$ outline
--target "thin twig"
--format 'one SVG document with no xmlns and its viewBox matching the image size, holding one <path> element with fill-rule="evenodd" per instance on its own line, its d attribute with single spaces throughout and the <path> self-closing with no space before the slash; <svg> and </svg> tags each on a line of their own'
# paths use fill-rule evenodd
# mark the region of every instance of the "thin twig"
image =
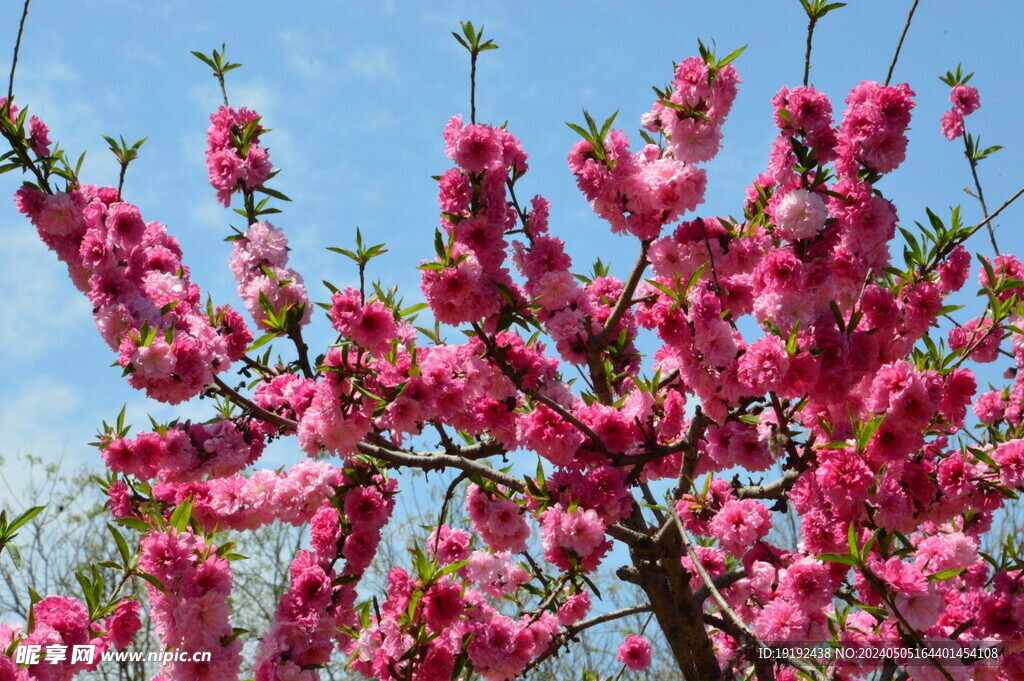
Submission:
<svg viewBox="0 0 1024 681">
<path fill-rule="evenodd" d="M 475 100 L 476 78 L 476 71 L 477 53 L 471 50 L 471 123 L 476 125 L 476 111 Z"/>
<path fill-rule="evenodd" d="M 693 547 L 690 537 L 673 506 L 669 503 L 669 511 L 682 539 L 684 549 L 690 559 L 693 567 L 716 603 L 725 620 L 736 629 L 741 632 L 759 648 L 767 647 L 742 620 L 736 612 L 728 604 L 703 566 Z M 799 658 L 789 657 L 784 659 L 789 665 L 819 681 L 825 681 L 825 677 L 818 668 Z"/>
<path fill-rule="evenodd" d="M 983 211 L 983 216 L 987 218 L 989 214 L 977 171 L 977 160 L 974 158 L 965 125 L 963 137 L 965 146 L 965 155 L 969 163 L 970 169 L 977 193 L 977 198 Z M 1000 253 L 994 234 L 994 229 L 991 223 L 986 226 L 994 252 L 998 256 Z"/>
<path fill-rule="evenodd" d="M 910 27 L 913 16 L 918 4 L 919 0 L 914 0 L 911 7 L 905 24 L 888 70 L 887 76 L 884 84 L 888 86 L 890 82 L 905 38 Z"/>
<path fill-rule="evenodd" d="M 805 59 L 803 81 L 803 85 L 806 87 L 809 83 L 809 78 L 810 62 L 812 46 L 812 38 L 815 26 L 817 21 L 817 17 L 809 16 L 806 43 Z"/>
<path fill-rule="evenodd" d="M 29 8 L 30 0 L 26 0 L 24 4 L 22 15 L 20 21 L 13 55 L 12 64 L 9 76 L 9 82 L 7 94 L 7 102 L 6 107 L 9 112 L 13 98 L 13 89 L 16 69 L 18 61 L 20 46 Z"/>
<path fill-rule="evenodd" d="M 297 326 L 289 335 L 295 346 L 298 354 L 298 361 L 305 378 L 310 379 L 314 378 L 315 374 L 310 364 L 308 356 L 308 346 L 304 341 L 302 335 L 301 327 Z"/>
<path fill-rule="evenodd" d="M 215 376 L 214 381 L 220 391 L 224 394 L 233 402 L 247 411 L 253 416 L 284 429 L 293 431 L 297 430 L 298 422 L 291 420 L 269 411 L 259 406 L 239 393 L 228 385 L 219 377 Z"/>
<path fill-rule="evenodd" d="M 524 676 L 528 672 L 556 653 L 558 649 L 581 632 L 598 625 L 619 619 L 652 611 L 651 604 L 642 604 L 629 607 L 595 616 L 574 625 L 569 626 L 552 640 L 546 651 L 536 658 L 521 672 L 520 676 Z"/>
<path fill-rule="evenodd" d="M 1013 195 L 987 217 L 964 232 L 964 236 L 949 243 L 947 247 L 936 253 L 934 259 L 924 266 L 919 272 L 922 274 L 927 274 L 934 268 L 958 245 L 962 244 L 983 227 L 989 224 L 1004 210 L 1012 204 L 1024 194 L 1024 186 Z"/>
<path fill-rule="evenodd" d="M 225 80 L 223 71 L 215 71 L 214 75 L 218 80 L 223 99 L 224 105 L 226 107 L 230 107 L 228 97 L 226 91 Z"/>
<path fill-rule="evenodd" d="M 454 495 L 455 490 L 460 483 L 470 476 L 464 471 L 453 479 L 446 491 L 439 515 L 433 549 L 435 557 L 437 556 L 441 535 L 440 529 L 442 525 L 446 523 L 449 504 Z"/>
</svg>

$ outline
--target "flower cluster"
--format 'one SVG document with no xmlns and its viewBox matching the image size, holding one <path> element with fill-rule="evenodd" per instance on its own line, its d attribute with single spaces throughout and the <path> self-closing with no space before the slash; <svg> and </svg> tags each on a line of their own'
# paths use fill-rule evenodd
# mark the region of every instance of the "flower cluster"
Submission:
<svg viewBox="0 0 1024 681">
<path fill-rule="evenodd" d="M 145 223 L 137 207 L 121 200 L 117 188 L 82 185 L 68 192 L 45 193 L 26 185 L 16 196 L 17 208 L 31 219 L 43 241 L 67 264 L 72 281 L 89 298 L 100 334 L 110 347 L 119 353 L 118 359 L 134 388 L 145 390 L 149 397 L 174 405 L 195 396 L 242 354 L 253 338 L 239 315 L 227 306 L 203 313 L 199 287 L 192 283 L 177 240 L 158 222 Z"/>
<path fill-rule="evenodd" d="M 210 184 L 216 191 L 218 202 L 229 207 L 232 195 L 241 188 L 250 192 L 262 185 L 271 176 L 272 166 L 267 149 L 260 145 L 260 135 L 263 130 L 260 117 L 256 112 L 244 107 L 237 109 L 223 105 L 219 110 L 210 116 L 211 125 L 207 131 L 207 141 L 206 160 Z"/>
<path fill-rule="evenodd" d="M 222 478 L 236 473 L 257 461 L 264 450 L 263 436 L 253 433 L 246 427 L 229 420 L 221 420 L 208 425 L 185 422 L 150 432 L 141 432 L 131 439 L 108 434 L 101 438 L 101 450 L 103 459 L 110 471 L 132 475 L 141 480 L 157 478 L 164 482 L 189 482 L 204 478 Z"/>
<path fill-rule="evenodd" d="M 43 653 L 51 646 L 69 652 L 76 646 L 94 646 L 94 659 L 73 662 L 70 653 L 60 660 L 48 660 L 42 657 L 36 662 L 19 669 L 9 657 L 0 654 L 0 678 L 16 681 L 69 681 L 80 673 L 96 670 L 103 654 L 112 647 L 119 650 L 128 646 L 142 625 L 138 615 L 140 603 L 122 599 L 112 606 L 112 612 L 102 620 L 92 621 L 85 606 L 75 599 L 61 596 L 48 596 L 32 605 L 33 616 L 30 630 L 23 632 L 20 628 L 6 624 L 0 625 L 0 649 L 7 650 L 12 646 L 38 646 Z"/>
<path fill-rule="evenodd" d="M 516 212 L 507 199 L 506 182 L 527 171 L 527 157 L 518 141 L 505 129 L 478 124 L 464 125 L 460 116 L 454 116 L 445 128 L 446 155 L 458 166 L 447 171 L 440 179 L 440 201 L 443 213 L 442 226 L 448 238 L 446 244 L 439 234 L 437 241 L 437 261 L 423 263 L 420 287 L 436 319 L 442 323 L 457 324 L 495 315 L 503 303 L 502 291 L 514 298 L 522 298 L 504 265 L 506 245 L 505 233 L 515 226 Z"/>
<path fill-rule="evenodd" d="M 232 583 L 230 563 L 200 537 L 189 532 L 153 532 L 143 539 L 139 567 L 154 578 L 163 588 L 148 584 L 150 611 L 157 635 L 165 646 L 174 649 L 211 652 L 211 660 L 203 662 L 174 661 L 166 671 L 171 679 L 191 679 L 195 681 L 231 678 L 237 675 L 240 667 L 242 641 L 233 635 L 228 604 Z"/>
<path fill-rule="evenodd" d="M 977 88 L 960 83 L 952 87 L 949 100 L 952 105 L 951 109 L 942 115 L 940 122 L 942 134 L 950 141 L 964 135 L 964 118 L 980 108 L 980 97 Z"/>
<path fill-rule="evenodd" d="M 367 677 L 388 681 L 404 678 L 409 674 L 418 681 L 446 681 L 452 677 L 457 656 L 464 655 L 482 677 L 491 681 L 504 681 L 520 674 L 533 657 L 545 652 L 559 630 L 559 623 L 551 613 L 545 612 L 534 619 L 527 616 L 517 620 L 499 613 L 474 589 L 461 586 L 448 576 L 415 578 L 397 566 L 389 574 L 385 603 L 380 607 L 380 617 L 365 617 L 354 645 L 352 668 Z"/>
<path fill-rule="evenodd" d="M 325 500 L 335 496 L 336 489 L 348 483 L 348 479 L 342 469 L 317 461 L 305 461 L 294 465 L 286 471 L 256 470 L 250 476 L 237 475 L 209 480 L 185 483 L 155 483 L 152 488 L 154 498 L 167 504 L 176 506 L 190 500 L 193 505 L 192 516 L 204 532 L 219 529 L 252 530 L 275 521 L 279 521 L 298 526 L 309 522 Z"/>
<path fill-rule="evenodd" d="M 267 222 L 257 222 L 250 225 L 242 235 L 233 241 L 233 250 L 230 260 L 230 267 L 238 284 L 238 294 L 258 327 L 263 330 L 271 330 L 287 333 L 306 325 L 311 320 L 312 310 L 301 274 L 288 267 L 288 253 L 287 238 L 282 230 Z"/>
<path fill-rule="evenodd" d="M 328 662 L 338 643 L 348 644 L 348 639 L 339 636 L 338 630 L 356 625 L 355 603 L 357 583 L 376 552 L 382 529 L 393 510 L 396 481 L 387 480 L 364 469 L 349 471 L 350 478 L 365 478 L 362 485 L 352 480 L 339 489 L 335 499 L 322 503 L 311 520 L 311 551 L 300 551 L 290 567 L 291 582 L 288 589 L 282 596 L 269 632 L 264 636 L 256 656 L 255 675 L 257 681 L 315 678 L 308 670 Z M 336 571 L 336 562 L 344 560 L 344 568 Z"/>
</svg>

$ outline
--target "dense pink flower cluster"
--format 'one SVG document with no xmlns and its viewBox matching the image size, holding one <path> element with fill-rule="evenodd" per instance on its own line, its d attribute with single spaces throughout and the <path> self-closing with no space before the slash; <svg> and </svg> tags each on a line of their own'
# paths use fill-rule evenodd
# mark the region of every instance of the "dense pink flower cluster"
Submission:
<svg viewBox="0 0 1024 681">
<path fill-rule="evenodd" d="M 442 244 L 435 263 L 423 263 L 420 287 L 437 320 L 449 324 L 457 324 L 494 315 L 502 305 L 502 288 L 514 297 L 522 297 L 505 267 L 505 233 L 515 227 L 517 214 L 506 198 L 508 177 L 527 172 L 527 157 L 518 141 L 504 129 L 478 124 L 464 125 L 460 116 L 454 116 L 444 130 L 447 156 L 459 166 L 448 170 L 440 179 L 440 200 L 443 213 L 442 226 L 448 237 L 448 244 Z"/>
<path fill-rule="evenodd" d="M 18 627 L 0 623 L 0 650 L 6 651 L 12 646 L 38 646 L 39 661 L 20 668 L 8 657 L 0 654 L 0 678 L 12 681 L 68 681 L 80 673 L 95 670 L 101 660 L 101 655 L 112 647 L 119 650 L 127 647 L 142 625 L 138 615 L 140 604 L 134 601 L 119 600 L 111 613 L 103 619 L 93 623 L 85 606 L 75 599 L 61 596 L 47 596 L 32 606 L 34 622 L 30 631 L 23 631 Z M 74 646 L 96 646 L 93 660 L 81 660 L 73 662 L 70 652 Z M 47 649 L 52 647 L 65 651 L 64 660 L 46 660 Z"/>
<path fill-rule="evenodd" d="M 905 84 L 885 86 L 865 81 L 853 89 L 846 99 L 847 108 L 844 112 L 837 147 L 836 169 L 842 177 L 854 177 L 860 169 L 883 174 L 891 172 L 905 160 L 907 142 L 906 131 L 910 123 L 914 92 Z"/>
<path fill-rule="evenodd" d="M 524 510 L 512 500 L 502 495 L 501 491 L 488 491 L 475 484 L 470 486 L 466 501 L 466 510 L 475 530 L 487 546 L 496 551 L 509 551 L 517 553 L 526 550 L 526 541 L 530 535 L 530 528 L 523 514 Z"/>
<path fill-rule="evenodd" d="M 352 480 L 338 489 L 337 496 L 321 505 L 311 520 L 311 551 L 300 551 L 290 568 L 290 586 L 281 598 L 270 630 L 263 638 L 256 656 L 255 677 L 257 681 L 274 681 L 280 679 L 311 681 L 318 677 L 310 669 L 328 663 L 337 644 L 352 645 L 339 631 L 357 625 L 354 606 L 358 581 L 374 556 L 384 527 L 393 511 L 396 480 L 370 474 L 367 470 L 351 471 L 352 478 L 365 478 L 361 485 Z M 342 560 L 345 568 L 336 569 L 336 564 Z"/>
<path fill-rule="evenodd" d="M 251 530 L 279 520 L 296 526 L 309 522 L 325 500 L 335 496 L 337 488 L 350 483 L 341 469 L 319 461 L 305 461 L 294 465 L 286 471 L 256 470 L 250 475 L 237 475 L 209 480 L 185 483 L 157 483 L 153 485 L 154 498 L 167 504 L 179 505 L 191 499 L 194 506 L 192 515 L 204 532 L 218 529 Z"/>
<path fill-rule="evenodd" d="M 642 117 L 642 124 L 649 132 L 663 132 L 674 157 L 686 163 L 697 163 L 709 161 L 718 153 L 722 137 L 721 129 L 736 97 L 739 77 L 735 67 L 728 65 L 721 68 L 714 67 L 698 57 L 689 57 L 677 65 L 668 99 L 656 101 L 651 110 Z"/>
<path fill-rule="evenodd" d="M 952 87 L 949 100 L 952 105 L 951 109 L 943 114 L 940 121 L 941 131 L 948 140 L 956 139 L 964 134 L 964 118 L 980 108 L 980 97 L 977 88 L 961 83 Z"/>
<path fill-rule="evenodd" d="M 399 323 L 395 318 L 394 313 L 378 300 L 364 305 L 359 291 L 351 287 L 333 296 L 330 314 L 333 326 L 342 336 L 375 356 L 382 356 L 390 350 L 394 339 L 401 339 L 404 343 L 415 339 L 415 330 L 407 323 Z"/>
<path fill-rule="evenodd" d="M 139 567 L 155 578 L 163 588 L 148 583 L 150 611 L 157 635 L 167 648 L 190 651 L 210 651 L 211 659 L 205 662 L 173 661 L 165 671 L 169 678 L 195 681 L 231 678 L 237 676 L 241 663 L 242 641 L 233 635 L 228 602 L 232 585 L 232 574 L 230 563 L 200 537 L 190 533 L 169 531 L 149 534 L 142 541 L 142 550 Z"/>
<path fill-rule="evenodd" d="M 564 571 L 580 570 L 584 572 L 591 572 L 596 570 L 604 556 L 611 548 L 612 544 L 605 536 L 605 525 L 593 509 L 573 508 L 565 511 L 559 504 L 546 509 L 541 516 L 541 522 L 545 560 Z"/>
<path fill-rule="evenodd" d="M 233 474 L 256 462 L 262 454 L 265 444 L 262 435 L 255 434 L 243 424 L 227 420 L 221 420 L 208 425 L 188 422 L 173 425 L 158 431 L 139 433 L 132 439 L 107 435 L 101 444 L 102 458 L 111 471 L 131 475 L 142 480 L 157 478 L 164 482 L 188 482 L 205 478 L 222 478 Z"/>
<path fill-rule="evenodd" d="M 48 194 L 26 186 L 16 196 L 17 209 L 31 219 L 43 241 L 67 264 L 72 281 L 90 300 L 101 336 L 119 354 L 118 361 L 129 375 L 129 383 L 155 400 L 176 404 L 195 396 L 242 354 L 253 338 L 239 315 L 229 307 L 220 307 L 210 316 L 202 311 L 199 287 L 192 283 L 177 240 L 158 222 L 145 223 L 137 207 L 121 201 L 116 188 L 82 185 L 70 191 Z"/>
<path fill-rule="evenodd" d="M 397 567 L 390 572 L 385 603 L 380 607 L 380 618 L 373 617 L 364 622 L 354 646 L 352 667 L 368 678 L 390 681 L 409 677 L 418 681 L 446 681 L 452 678 L 457 656 L 464 653 L 476 672 L 489 681 L 503 681 L 520 674 L 533 657 L 545 652 L 559 630 L 559 622 L 550 612 L 544 612 L 534 619 L 526 615 L 518 620 L 499 613 L 475 589 L 460 586 L 448 577 L 426 581 L 413 578 L 403 568 Z"/>
<path fill-rule="evenodd" d="M 288 242 L 284 232 L 268 222 L 257 222 L 250 225 L 242 236 L 233 242 L 233 250 L 230 260 L 230 267 L 238 284 L 238 293 L 258 328 L 265 330 L 273 328 L 268 322 L 268 310 L 279 319 L 289 319 L 291 330 L 306 325 L 311 320 L 312 310 L 301 274 L 288 267 Z"/>
<path fill-rule="evenodd" d="M 244 107 L 237 109 L 223 105 L 219 110 L 210 116 L 211 125 L 207 131 L 207 141 L 206 160 L 210 184 L 216 191 L 218 202 L 229 207 L 232 194 L 241 189 L 251 191 L 263 184 L 271 174 L 272 166 L 267 149 L 260 145 L 260 134 L 263 129 L 260 117 L 256 112 Z M 251 135 L 246 139 L 246 129 L 251 129 Z"/>
</svg>

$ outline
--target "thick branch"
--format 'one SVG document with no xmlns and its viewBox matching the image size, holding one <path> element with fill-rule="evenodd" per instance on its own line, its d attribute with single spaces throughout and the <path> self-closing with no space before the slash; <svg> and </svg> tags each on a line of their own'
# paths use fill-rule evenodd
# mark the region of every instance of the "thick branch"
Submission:
<svg viewBox="0 0 1024 681">
<path fill-rule="evenodd" d="M 641 251 L 630 275 L 625 284 L 622 292 L 611 314 L 598 336 L 592 339 L 592 345 L 597 348 L 605 346 L 625 313 L 629 307 L 634 293 L 642 278 L 648 264 L 647 253 L 651 240 L 641 241 Z"/>
<path fill-rule="evenodd" d="M 359 452 L 393 464 L 417 468 L 425 471 L 451 468 L 460 470 L 489 479 L 521 494 L 527 490 L 523 480 L 499 471 L 477 461 L 439 452 L 424 454 L 418 454 L 402 450 L 397 450 L 363 441 L 357 445 Z"/>
<path fill-rule="evenodd" d="M 286 430 L 296 431 L 299 423 L 264 409 L 239 393 L 228 385 L 221 379 L 215 376 L 214 381 L 220 391 L 225 395 L 233 402 L 247 411 L 253 416 Z"/>
<path fill-rule="evenodd" d="M 774 499 L 782 497 L 792 486 L 800 476 L 800 471 L 793 469 L 787 469 L 781 478 L 770 483 L 758 485 L 749 485 L 738 488 L 733 492 L 738 499 Z"/>
<path fill-rule="evenodd" d="M 733 572 L 728 572 L 715 577 L 711 581 L 715 588 L 721 590 L 729 587 L 747 576 L 744 570 L 741 569 Z M 711 591 L 707 586 L 703 586 L 695 592 L 693 597 L 696 605 L 699 606 L 711 595 Z"/>
</svg>

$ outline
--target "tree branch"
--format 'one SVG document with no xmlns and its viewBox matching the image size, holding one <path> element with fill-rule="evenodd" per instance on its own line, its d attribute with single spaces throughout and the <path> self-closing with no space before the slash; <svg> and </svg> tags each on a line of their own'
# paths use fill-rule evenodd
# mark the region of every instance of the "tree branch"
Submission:
<svg viewBox="0 0 1024 681">
<path fill-rule="evenodd" d="M 789 490 L 799 477 L 801 472 L 794 469 L 787 469 L 781 478 L 770 483 L 758 485 L 749 485 L 737 488 L 733 491 L 737 499 L 774 499 L 782 497 Z"/>
<path fill-rule="evenodd" d="M 592 339 L 594 347 L 600 348 L 606 345 L 615 328 L 630 305 L 634 293 L 642 278 L 648 264 L 647 255 L 651 240 L 641 241 L 641 251 L 613 311 L 598 336 Z"/>
<path fill-rule="evenodd" d="M 13 89 L 21 42 L 31 0 L 26 0 L 24 4 L 14 49 L 12 64 L 9 76 L 9 82 L 7 94 L 7 111 L 9 111 L 13 98 Z"/>
<path fill-rule="evenodd" d="M 698 574 L 718 606 L 719 610 L 726 622 L 739 631 L 759 648 L 767 648 L 727 603 L 710 576 L 704 568 L 692 545 L 690 538 L 674 508 L 670 506 L 669 511 L 682 539 L 684 550 L 689 557 L 695 570 Z M 790 657 L 785 660 L 788 664 L 818 681 L 826 681 L 825 676 L 814 666 L 799 658 Z"/>
<path fill-rule="evenodd" d="M 890 82 L 905 38 L 910 27 L 913 16 L 918 4 L 919 0 L 914 0 L 910 10 L 891 62 L 884 85 L 888 86 Z"/>
<path fill-rule="evenodd" d="M 228 385 L 219 377 L 214 376 L 214 382 L 220 391 L 236 404 L 246 410 L 253 416 L 286 430 L 297 430 L 298 422 L 284 417 L 264 409 L 239 393 Z"/>
<path fill-rule="evenodd" d="M 451 468 L 460 470 L 489 479 L 517 492 L 524 493 L 527 489 L 524 481 L 508 474 L 503 473 L 477 461 L 438 452 L 427 454 L 418 454 L 402 450 L 397 450 L 363 441 L 356 446 L 359 452 L 393 464 L 417 468 L 425 471 Z"/>
<path fill-rule="evenodd" d="M 806 42 L 805 58 L 803 80 L 803 85 L 807 86 L 809 82 L 810 59 L 811 55 L 813 34 L 817 20 L 817 18 L 811 15 L 808 20 L 808 26 Z"/>
<path fill-rule="evenodd" d="M 552 640 L 545 652 L 530 662 L 519 676 L 523 676 L 557 653 L 560 648 L 580 633 L 590 628 L 604 623 L 647 612 L 651 612 L 652 608 L 650 604 L 640 604 L 589 618 L 578 623 L 567 627 Z"/>
<path fill-rule="evenodd" d="M 741 569 L 737 571 L 725 573 L 715 577 L 711 580 L 716 589 L 722 590 L 729 587 L 747 576 L 744 570 Z M 693 596 L 695 604 L 699 607 L 711 594 L 710 590 L 706 585 L 695 591 Z"/>
</svg>

